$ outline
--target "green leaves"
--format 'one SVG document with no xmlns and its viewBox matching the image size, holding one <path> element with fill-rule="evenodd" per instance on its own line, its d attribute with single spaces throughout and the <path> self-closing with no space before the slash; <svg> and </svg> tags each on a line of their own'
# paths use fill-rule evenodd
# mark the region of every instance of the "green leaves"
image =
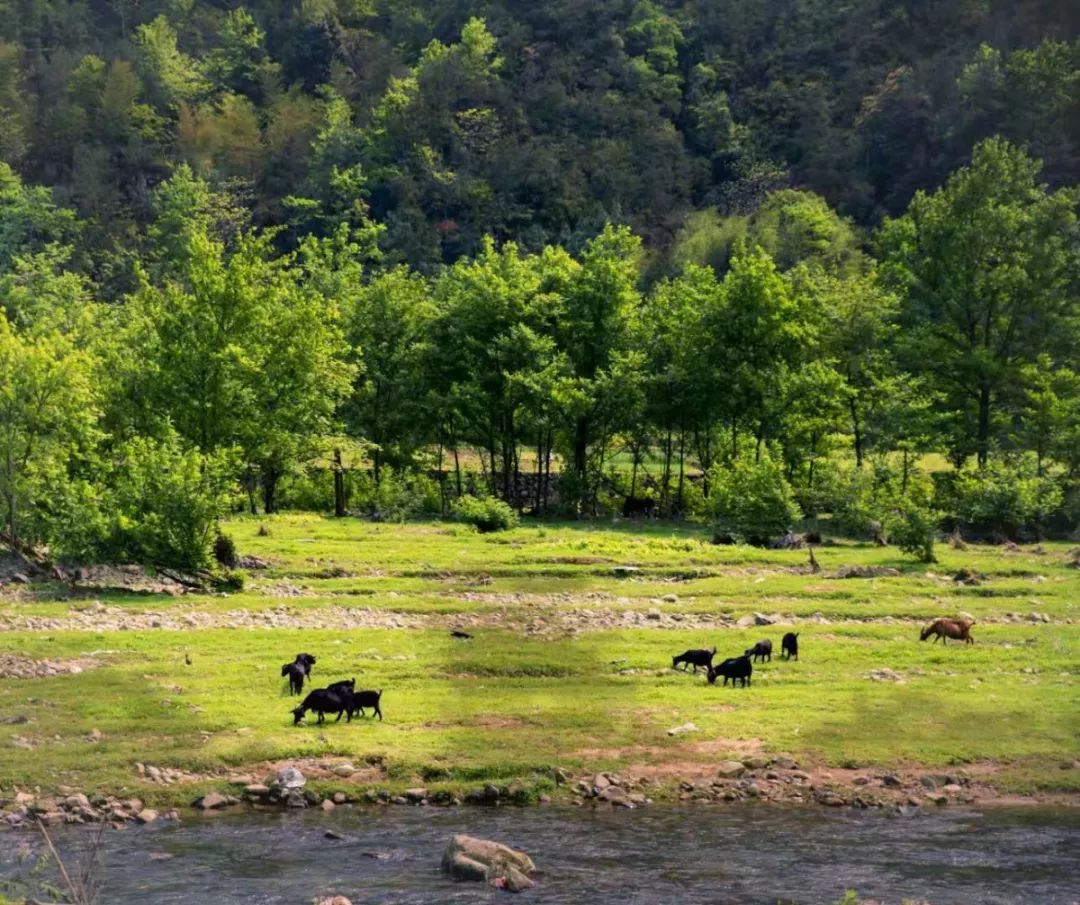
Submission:
<svg viewBox="0 0 1080 905">
<path fill-rule="evenodd" d="M 98 398 L 92 377 L 92 361 L 71 336 L 52 329 L 19 331 L 0 315 L 0 503 L 3 507 L 3 529 L 13 546 L 23 543 L 33 544 L 49 539 L 48 514 L 53 505 L 53 486 L 64 486 L 72 472 L 91 455 L 97 438 Z"/>
</svg>

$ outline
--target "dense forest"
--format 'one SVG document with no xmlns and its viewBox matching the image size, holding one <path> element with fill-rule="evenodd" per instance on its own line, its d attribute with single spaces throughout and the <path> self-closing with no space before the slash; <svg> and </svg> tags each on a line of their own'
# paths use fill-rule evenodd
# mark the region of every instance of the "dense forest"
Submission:
<svg viewBox="0 0 1080 905">
<path fill-rule="evenodd" d="M 307 505 L 391 512 L 444 511 L 454 497 L 491 494 L 518 510 L 592 516 L 642 497 L 666 515 L 711 518 L 722 535 L 765 540 L 807 515 L 829 512 L 844 530 L 896 539 L 927 558 L 934 531 L 951 526 L 1002 537 L 1075 530 L 1080 514 L 1080 8 L 1066 2 L 979 0 L 692 0 L 256 1 L 246 6 L 191 0 L 0 0 L 0 491 L 7 544 L 72 557 L 203 565 L 221 511 Z M 942 453 L 953 467 L 931 478 L 919 464 L 926 453 Z"/>
</svg>

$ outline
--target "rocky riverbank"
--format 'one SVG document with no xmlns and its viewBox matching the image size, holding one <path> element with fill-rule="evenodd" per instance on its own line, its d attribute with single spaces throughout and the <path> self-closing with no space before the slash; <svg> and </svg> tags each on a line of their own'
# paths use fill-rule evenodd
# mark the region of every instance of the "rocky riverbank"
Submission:
<svg viewBox="0 0 1080 905">
<path fill-rule="evenodd" d="M 78 793 L 66 788 L 55 794 L 0 788 L 0 825 L 14 828 L 44 825 L 106 823 L 118 829 L 128 824 L 180 819 L 183 812 L 217 813 L 239 807 L 333 810 L 342 806 L 390 806 L 427 807 L 544 805 L 556 801 L 585 807 L 636 808 L 659 804 L 725 804 L 751 801 L 776 805 L 889 810 L 904 815 L 951 805 L 1077 805 L 1075 796 L 1021 797 L 996 793 L 985 767 L 934 772 L 922 771 L 850 770 L 804 767 L 792 757 L 777 755 L 722 760 L 689 776 L 679 777 L 649 768 L 574 774 L 564 768 L 553 768 L 549 775 L 502 785 L 488 783 L 467 788 L 446 786 L 393 789 L 370 783 L 368 773 L 345 761 L 314 766 L 316 789 L 298 766 L 283 766 L 259 780 L 240 775 L 229 778 L 230 793 L 214 788 L 190 799 L 191 789 L 199 780 L 192 774 L 141 765 L 140 776 L 171 789 L 168 798 L 175 806 L 160 810 L 146 806 L 141 797 Z M 1080 769 L 1080 762 L 1061 763 L 1061 769 Z"/>
</svg>

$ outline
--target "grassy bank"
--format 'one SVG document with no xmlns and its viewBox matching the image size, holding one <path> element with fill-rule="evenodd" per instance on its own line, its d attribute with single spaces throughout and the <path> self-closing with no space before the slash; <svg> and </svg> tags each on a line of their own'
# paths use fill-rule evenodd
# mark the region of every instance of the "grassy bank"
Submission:
<svg viewBox="0 0 1080 905">
<path fill-rule="evenodd" d="M 260 773 L 278 761 L 346 758 L 363 767 L 365 785 L 390 789 L 425 783 L 464 787 L 482 781 L 538 780 L 557 765 L 575 771 L 637 768 L 669 779 L 735 752 L 783 752 L 820 767 L 941 768 L 964 764 L 988 771 L 998 787 L 1019 792 L 1080 790 L 1080 771 L 1058 767 L 1075 756 L 1080 717 L 1076 705 L 1080 572 L 1067 566 L 1067 545 L 1045 544 L 1041 552 L 1004 553 L 1000 548 L 942 549 L 942 562 L 929 569 L 905 561 L 895 550 L 849 545 L 819 548 L 820 573 L 809 573 L 806 552 L 711 546 L 695 530 L 658 526 L 540 525 L 483 537 L 444 523 L 391 526 L 305 516 L 231 522 L 240 551 L 270 560 L 243 593 L 228 596 L 69 592 L 59 586 L 8 587 L 0 601 L 0 653 L 82 667 L 78 674 L 0 680 L 0 717 L 29 720 L 0 726 L 0 786 L 136 792 L 152 803 L 184 802 L 210 782 Z M 383 689 L 385 721 L 293 728 L 279 667 L 301 649 L 317 654 L 316 681 L 355 676 L 359 687 Z M 756 611 L 798 626 L 803 658 L 758 667 L 750 690 L 715 687 L 665 667 L 686 647 L 714 646 L 729 656 L 768 636 L 777 648 L 785 626 L 739 628 L 736 620 Z M 975 646 L 919 644 L 919 622 L 963 610 L 976 616 Z M 183 771 L 179 785 L 154 785 L 136 772 L 136 762 Z M 840 578 L 851 565 L 899 571 L 870 578 Z M 962 567 L 980 574 L 978 585 L 957 584 L 951 576 Z M 700 731 L 672 737 L 666 730 L 690 720 Z M 473 641 L 450 639 L 452 626 L 467 626 Z M 895 674 L 880 682 L 870 676 L 885 667 Z M 615 566 L 637 567 L 627 577 L 615 577 Z"/>
</svg>

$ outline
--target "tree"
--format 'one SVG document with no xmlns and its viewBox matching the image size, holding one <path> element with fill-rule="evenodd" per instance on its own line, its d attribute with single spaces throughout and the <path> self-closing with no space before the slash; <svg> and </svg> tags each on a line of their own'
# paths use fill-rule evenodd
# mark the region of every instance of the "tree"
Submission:
<svg viewBox="0 0 1080 905">
<path fill-rule="evenodd" d="M 165 16 L 158 16 L 152 21 L 136 28 L 134 41 L 139 53 L 141 72 L 156 106 L 162 110 L 174 110 L 182 103 L 187 102 L 207 91 L 208 84 L 200 75 L 194 60 L 179 49 L 177 33 Z"/>
<path fill-rule="evenodd" d="M 16 550 L 47 538 L 45 523 L 56 485 L 66 483 L 69 468 L 80 458 L 89 454 L 95 439 L 98 404 L 89 356 L 78 348 L 72 336 L 53 330 L 41 333 L 18 331 L 0 314 L 0 498 L 3 502 L 6 542 Z"/>
<path fill-rule="evenodd" d="M 1076 321 L 1077 296 L 1073 290 L 1078 267 L 1077 190 L 1051 191 L 1036 182 L 1040 165 L 1007 141 L 991 139 L 976 145 L 971 165 L 954 173 L 943 188 L 931 194 L 918 192 L 903 217 L 885 222 L 879 238 L 885 261 L 885 276 L 904 301 L 901 319 L 905 329 L 905 362 L 913 371 L 927 376 L 944 393 L 950 417 L 951 444 L 958 459 L 973 452 L 984 467 L 992 448 L 1003 440 L 1010 391 L 1018 382 L 1022 366 L 1055 342 L 1054 331 Z"/>
<path fill-rule="evenodd" d="M 565 308 L 557 322 L 558 347 L 566 354 L 572 384 L 563 393 L 565 418 L 570 428 L 570 465 L 585 500 L 590 497 L 598 470 L 590 467 L 590 447 L 596 446 L 603 457 L 604 441 L 610 439 L 612 426 L 607 419 L 616 412 L 602 390 L 611 389 L 610 377 L 629 339 L 631 320 L 639 301 L 637 286 L 640 242 L 628 229 L 609 226 L 587 245 L 565 288 Z"/>
<path fill-rule="evenodd" d="M 727 415 L 731 433 L 731 457 L 736 457 L 738 449 L 737 436 L 741 424 L 753 431 L 758 454 L 765 440 L 777 437 L 786 383 L 812 345 L 814 332 L 804 298 L 794 295 L 790 282 L 781 275 L 771 257 L 759 247 L 750 252 L 740 246 L 722 285 L 723 303 L 710 327 L 724 354 L 723 367 L 726 394 L 729 399 Z"/>
<path fill-rule="evenodd" d="M 147 282 L 129 304 L 131 339 L 143 352 L 145 361 L 129 373 L 128 399 L 141 400 L 142 410 L 135 415 L 138 431 L 156 433 L 166 417 L 187 441 L 208 453 L 238 445 L 250 475 L 261 483 L 265 510 L 274 512 L 276 486 L 291 465 L 304 458 L 316 438 L 331 431 L 337 404 L 348 394 L 353 368 L 347 363 L 332 273 L 340 260 L 331 243 L 312 239 L 295 254 L 275 255 L 272 245 L 273 234 L 241 233 L 231 251 L 206 234 L 206 223 L 195 220 L 176 236 L 176 259 L 163 262 L 162 277 L 154 284 Z M 248 484 L 254 506 L 254 485 Z"/>
<path fill-rule="evenodd" d="M 434 311 L 425 280 L 402 266 L 377 276 L 368 284 L 359 288 L 344 314 L 344 329 L 353 360 L 357 365 L 354 390 L 345 406 L 344 415 L 351 433 L 370 442 L 376 484 L 380 481 L 383 464 L 399 469 L 411 465 L 413 453 L 423 444 L 429 426 L 424 404 L 423 368 L 425 355 L 430 353 L 428 335 Z"/>
<path fill-rule="evenodd" d="M 18 257 L 41 251 L 50 244 L 68 245 L 76 239 L 80 226 L 72 211 L 57 206 L 49 189 L 37 186 L 27 186 L 7 163 L 0 162 L 0 273 L 10 269 Z"/>
</svg>

